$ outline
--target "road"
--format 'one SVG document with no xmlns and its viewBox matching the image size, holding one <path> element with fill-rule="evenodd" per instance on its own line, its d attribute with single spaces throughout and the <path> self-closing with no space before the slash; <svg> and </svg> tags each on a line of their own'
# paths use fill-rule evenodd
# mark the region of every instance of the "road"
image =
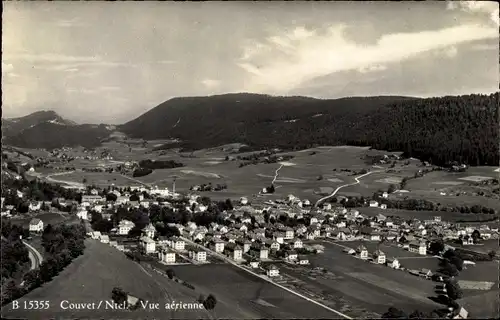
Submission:
<svg viewBox="0 0 500 320">
<path fill-rule="evenodd" d="M 31 245 L 24 241 L 23 242 L 23 243 L 27 248 L 29 252 L 29 257 L 31 261 L 31 270 L 33 270 L 39 268 L 40 264 L 42 263 L 43 259 L 42 255 L 32 246 Z"/>
<path fill-rule="evenodd" d="M 66 175 L 72 173 L 76 171 L 66 171 L 64 172 L 60 172 L 52 174 L 50 174 L 44 177 L 48 182 L 62 184 L 68 185 L 72 187 L 79 188 L 84 188 L 84 185 L 81 183 L 76 182 L 68 181 L 54 179 L 51 177 L 55 176 Z"/>
<path fill-rule="evenodd" d="M 148 187 L 150 187 L 150 184 L 145 183 L 134 178 L 121 174 L 123 177 L 127 179 L 135 182 L 140 184 L 141 185 Z"/>
<path fill-rule="evenodd" d="M 209 249 L 205 247 L 201 246 L 190 240 L 184 237 L 180 237 L 185 241 L 197 247 L 201 247 L 204 250 L 216 256 L 230 264 L 242 270 L 268 282 L 271 284 L 289 292 L 299 297 L 317 305 L 325 309 L 334 313 L 338 316 L 345 319 L 352 319 L 352 318 L 338 311 L 316 301 L 312 299 L 294 291 L 286 287 L 276 283 L 266 277 L 263 276 L 245 268 L 236 263 L 232 260 L 227 257 Z"/>
<path fill-rule="evenodd" d="M 279 168 L 275 171 L 275 175 L 273 180 L 271 184 L 273 185 L 275 182 L 279 174 L 279 172 L 284 165 L 282 163 Z"/>
<path fill-rule="evenodd" d="M 352 186 L 360 183 L 359 179 L 364 177 L 370 174 L 378 172 L 382 172 L 384 170 L 377 170 L 375 171 L 371 171 L 354 178 L 355 180 L 355 182 L 353 183 L 347 184 L 337 187 L 331 194 L 320 199 L 316 202 L 315 207 L 316 207 L 322 202 L 332 197 L 341 189 L 345 187 Z"/>
</svg>

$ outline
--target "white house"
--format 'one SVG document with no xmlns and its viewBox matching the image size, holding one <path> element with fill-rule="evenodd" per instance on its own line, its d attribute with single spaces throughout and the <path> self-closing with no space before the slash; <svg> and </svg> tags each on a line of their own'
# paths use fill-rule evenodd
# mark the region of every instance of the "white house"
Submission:
<svg viewBox="0 0 500 320">
<path fill-rule="evenodd" d="M 88 220 L 88 212 L 87 210 L 83 208 L 79 208 L 76 214 L 78 218 L 85 220 Z"/>
<path fill-rule="evenodd" d="M 221 240 L 216 240 L 215 243 L 215 251 L 218 253 L 222 253 L 224 250 L 225 242 Z"/>
<path fill-rule="evenodd" d="M 260 263 L 260 261 L 255 260 L 251 260 L 253 261 L 250 261 L 250 266 L 255 269 L 259 267 Z"/>
<path fill-rule="evenodd" d="M 141 245 L 144 249 L 146 253 L 154 253 L 156 250 L 156 245 L 155 241 L 150 238 L 146 236 L 142 236 L 144 237 L 141 237 Z"/>
<path fill-rule="evenodd" d="M 135 225 L 133 222 L 126 220 L 121 220 L 118 226 L 118 234 L 121 235 L 127 235 L 129 232 Z"/>
<path fill-rule="evenodd" d="M 286 260 L 292 262 L 297 260 L 298 259 L 298 255 L 295 251 L 291 251 L 286 254 Z"/>
<path fill-rule="evenodd" d="M 307 257 L 305 256 L 299 256 L 298 259 L 298 264 L 303 265 L 308 265 L 309 263 L 309 261 Z"/>
<path fill-rule="evenodd" d="M 280 250 L 280 248 L 281 246 L 279 242 L 275 241 L 271 241 L 270 244 L 270 248 L 274 250 Z"/>
<path fill-rule="evenodd" d="M 110 241 L 109 236 L 107 235 L 101 235 L 100 240 L 101 243 L 106 243 L 107 245 Z"/>
<path fill-rule="evenodd" d="M 380 204 L 380 209 L 385 209 L 383 210 L 387 209 L 387 205 L 385 204 Z"/>
<path fill-rule="evenodd" d="M 388 198 L 388 194 L 389 195 L 387 192 L 383 192 L 382 197 L 384 198 Z"/>
<path fill-rule="evenodd" d="M 411 252 L 417 253 L 421 255 L 426 255 L 427 253 L 427 249 L 426 244 L 422 242 L 420 243 L 419 243 L 415 241 L 411 241 L 408 246 L 408 250 Z"/>
<path fill-rule="evenodd" d="M 268 259 L 268 254 L 269 252 L 267 248 L 263 247 L 260 250 L 260 259 L 263 260 Z"/>
<path fill-rule="evenodd" d="M 294 238 L 294 230 L 291 228 L 287 228 L 285 232 L 285 234 L 284 239 L 289 240 Z"/>
<path fill-rule="evenodd" d="M 297 249 L 302 248 L 303 248 L 303 244 L 302 240 L 298 239 L 296 239 L 293 243 L 293 248 Z"/>
<path fill-rule="evenodd" d="M 376 263 L 380 264 L 384 264 L 386 261 L 386 257 L 385 253 L 380 250 L 376 250 L 373 255 L 373 257 Z"/>
<path fill-rule="evenodd" d="M 361 245 L 357 248 L 357 252 L 360 254 L 360 258 L 363 259 L 368 259 L 368 250 L 362 245 Z"/>
<path fill-rule="evenodd" d="M 239 246 L 235 246 L 233 250 L 233 258 L 235 261 L 239 261 L 243 259 L 242 257 L 243 251 L 241 247 Z"/>
<path fill-rule="evenodd" d="M 243 244 L 243 252 L 246 253 L 250 250 L 251 246 L 251 241 L 247 240 L 245 240 Z"/>
<path fill-rule="evenodd" d="M 142 231 L 146 236 L 150 238 L 154 238 L 156 231 L 155 227 L 151 224 L 150 224 L 146 226 Z"/>
<path fill-rule="evenodd" d="M 163 248 L 158 252 L 158 257 L 160 261 L 167 263 L 175 263 L 176 259 L 176 253 L 167 249 Z"/>
<path fill-rule="evenodd" d="M 35 218 L 31 220 L 29 224 L 29 231 L 34 232 L 39 232 L 43 231 L 44 227 L 43 221 L 41 219 Z"/>
<path fill-rule="evenodd" d="M 207 256 L 205 251 L 198 249 L 193 249 L 189 252 L 189 256 L 193 259 L 199 262 L 206 262 L 206 256 Z"/>
<path fill-rule="evenodd" d="M 275 277 L 279 276 L 279 270 L 275 265 L 271 265 L 267 268 L 267 272 L 266 273 L 268 277 Z"/>
<path fill-rule="evenodd" d="M 394 258 L 392 261 L 388 261 L 388 266 L 395 269 L 399 269 L 401 267 L 400 263 L 398 259 Z"/>
<path fill-rule="evenodd" d="M 240 200 L 240 204 L 243 205 L 247 205 L 248 203 L 248 199 L 245 197 L 241 197 Z"/>
<path fill-rule="evenodd" d="M 371 200 L 369 204 L 370 207 L 378 207 L 378 202 L 374 200 Z"/>
<path fill-rule="evenodd" d="M 176 250 L 181 251 L 185 250 L 185 241 L 175 236 L 168 240 L 167 244 L 171 247 Z"/>
</svg>

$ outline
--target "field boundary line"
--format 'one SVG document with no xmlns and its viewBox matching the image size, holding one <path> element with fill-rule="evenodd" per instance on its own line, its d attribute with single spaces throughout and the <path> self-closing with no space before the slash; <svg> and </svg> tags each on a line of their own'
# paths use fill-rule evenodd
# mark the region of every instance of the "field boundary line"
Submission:
<svg viewBox="0 0 500 320">
<path fill-rule="evenodd" d="M 334 313 L 343 318 L 348 319 L 354 319 L 340 312 L 308 297 L 301 294 L 290 289 L 286 287 L 276 283 L 269 279 L 251 271 L 237 264 L 226 257 L 218 254 L 210 249 L 205 247 L 201 247 L 205 250 L 217 256 L 226 261 L 230 264 L 236 267 L 261 279 L 266 281 L 271 284 L 287 291 L 299 297 L 315 304 L 325 309 Z M 200 246 L 189 239 L 182 237 L 180 237 L 185 241 L 197 246 Z"/>
</svg>

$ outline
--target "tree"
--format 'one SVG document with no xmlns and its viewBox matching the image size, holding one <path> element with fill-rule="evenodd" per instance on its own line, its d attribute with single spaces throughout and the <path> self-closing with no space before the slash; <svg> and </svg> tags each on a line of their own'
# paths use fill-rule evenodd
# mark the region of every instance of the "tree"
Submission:
<svg viewBox="0 0 500 320">
<path fill-rule="evenodd" d="M 471 235 L 474 241 L 475 242 L 480 239 L 481 239 L 481 235 L 479 231 L 478 230 L 474 230 Z"/>
<path fill-rule="evenodd" d="M 442 240 L 439 240 L 431 242 L 430 247 L 429 245 L 429 250 L 432 254 L 436 255 L 443 251 L 444 251 L 444 244 Z"/>
<path fill-rule="evenodd" d="M 382 315 L 382 318 L 385 319 L 403 319 L 407 318 L 407 316 L 402 310 L 392 307 L 390 307 L 387 312 Z"/>
<path fill-rule="evenodd" d="M 449 259 L 450 263 L 456 266 L 456 267 L 458 271 L 462 271 L 464 262 L 463 259 L 456 255 L 450 258 Z"/>
<path fill-rule="evenodd" d="M 388 188 L 387 192 L 390 194 L 396 191 L 396 186 L 393 184 L 391 184 Z"/>
<path fill-rule="evenodd" d="M 128 294 L 122 289 L 118 287 L 114 287 L 112 291 L 111 297 L 114 302 L 118 304 L 122 304 L 127 301 Z"/>
<path fill-rule="evenodd" d="M 445 262 L 442 268 L 438 270 L 440 272 L 448 276 L 453 277 L 458 275 L 459 273 L 457 267 L 453 264 L 446 262 Z"/>
<path fill-rule="evenodd" d="M 493 251 L 489 251 L 488 254 L 489 258 L 492 259 L 496 256 L 496 251 L 492 250 Z"/>
<path fill-rule="evenodd" d="M 205 300 L 205 296 L 202 294 L 200 294 L 197 300 L 199 303 L 203 303 Z"/>
<path fill-rule="evenodd" d="M 173 279 L 175 275 L 175 273 L 172 269 L 168 269 L 166 272 L 167 275 L 169 279 Z"/>
<path fill-rule="evenodd" d="M 217 301 L 214 295 L 210 294 L 205 300 L 203 303 L 205 309 L 209 310 L 213 310 L 215 307 L 217 303 Z"/>
<path fill-rule="evenodd" d="M 421 311 L 417 310 L 416 310 L 410 314 L 408 318 L 411 319 L 426 319 L 429 317 Z"/>
<path fill-rule="evenodd" d="M 87 179 L 85 178 L 83 178 L 82 181 L 83 184 L 86 184 L 87 183 Z"/>
<path fill-rule="evenodd" d="M 38 287 L 41 286 L 42 282 L 40 274 L 40 271 L 37 269 L 33 270 L 31 270 L 27 273 L 25 274 L 23 278 L 25 282 L 25 286 L 30 290 Z"/>
<path fill-rule="evenodd" d="M 448 297 L 453 300 L 455 300 L 460 299 L 463 295 L 463 293 L 457 281 L 449 281 L 445 283 L 445 287 L 447 292 Z"/>
</svg>

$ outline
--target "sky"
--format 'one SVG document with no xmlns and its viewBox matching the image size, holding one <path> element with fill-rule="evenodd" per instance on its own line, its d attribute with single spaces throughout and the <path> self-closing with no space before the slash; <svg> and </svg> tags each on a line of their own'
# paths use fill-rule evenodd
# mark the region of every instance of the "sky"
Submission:
<svg viewBox="0 0 500 320">
<path fill-rule="evenodd" d="M 347 96 L 404 95 L 421 97 L 498 92 L 499 74 L 499 8 L 496 2 L 282 2 L 207 2 L 203 3 L 177 2 L 3 2 L 2 67 L 2 117 L 18 117 L 40 110 L 54 110 L 62 116 L 80 123 L 97 123 L 120 124 L 131 120 L 168 99 L 181 96 L 199 96 L 239 92 L 249 92 L 276 95 L 304 95 L 319 98 L 338 98 Z"/>
</svg>

